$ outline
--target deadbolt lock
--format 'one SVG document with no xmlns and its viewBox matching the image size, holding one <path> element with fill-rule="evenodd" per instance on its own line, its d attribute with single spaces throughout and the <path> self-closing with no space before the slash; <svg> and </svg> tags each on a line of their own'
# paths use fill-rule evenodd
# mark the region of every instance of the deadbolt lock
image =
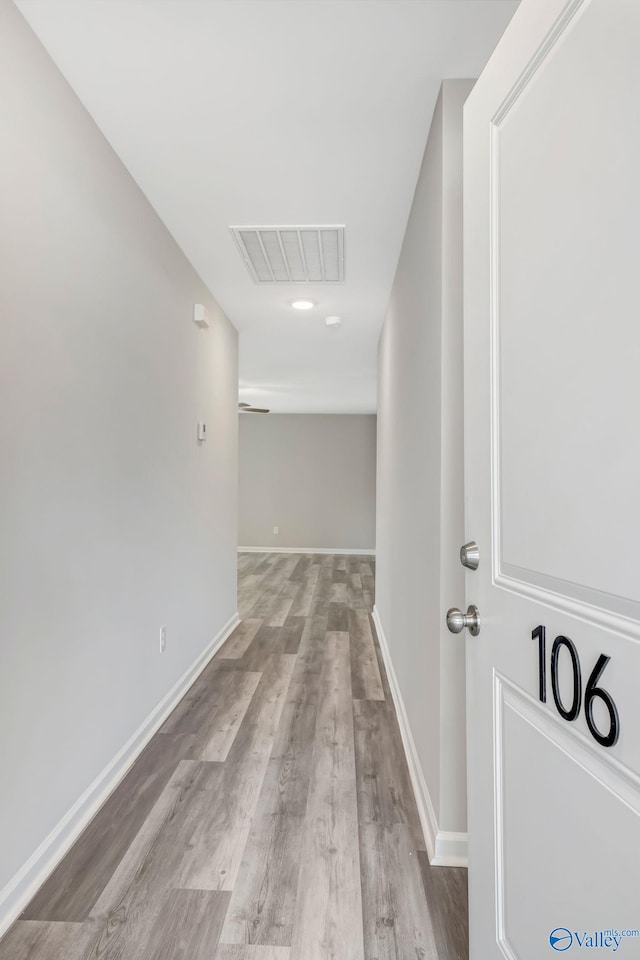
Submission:
<svg viewBox="0 0 640 960">
<path fill-rule="evenodd" d="M 460 549 L 460 560 L 462 565 L 471 570 L 476 570 L 479 565 L 479 547 L 475 541 L 470 541 L 462 546 Z"/>
</svg>

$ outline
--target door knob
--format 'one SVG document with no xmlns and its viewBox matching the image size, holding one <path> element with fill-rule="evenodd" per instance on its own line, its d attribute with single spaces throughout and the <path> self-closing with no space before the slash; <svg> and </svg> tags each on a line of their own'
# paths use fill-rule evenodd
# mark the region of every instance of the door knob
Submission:
<svg viewBox="0 0 640 960">
<path fill-rule="evenodd" d="M 471 570 L 476 570 L 479 565 L 479 549 L 478 544 L 474 541 L 470 541 L 462 546 L 460 549 L 460 560 L 462 565 Z"/>
<path fill-rule="evenodd" d="M 457 634 L 461 632 L 464 628 L 468 628 L 471 636 L 477 636 L 480 631 L 480 617 L 478 608 L 470 604 L 465 615 L 457 608 L 452 608 L 448 610 L 446 617 L 447 626 L 450 632 Z"/>
</svg>

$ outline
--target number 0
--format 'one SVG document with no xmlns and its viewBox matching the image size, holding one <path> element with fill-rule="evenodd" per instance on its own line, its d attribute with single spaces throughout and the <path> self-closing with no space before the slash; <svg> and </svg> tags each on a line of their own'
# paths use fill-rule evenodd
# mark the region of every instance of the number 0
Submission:
<svg viewBox="0 0 640 960">
<path fill-rule="evenodd" d="M 574 721 L 579 714 L 581 703 L 582 691 L 580 663 L 577 651 L 572 641 L 564 636 L 557 636 L 553 644 L 551 658 L 551 676 L 553 697 L 559 713 L 567 721 Z M 573 677 L 573 701 L 571 707 L 568 711 L 562 702 L 559 691 L 559 683 L 558 662 L 559 652 L 562 647 L 566 647 L 571 657 Z"/>
</svg>

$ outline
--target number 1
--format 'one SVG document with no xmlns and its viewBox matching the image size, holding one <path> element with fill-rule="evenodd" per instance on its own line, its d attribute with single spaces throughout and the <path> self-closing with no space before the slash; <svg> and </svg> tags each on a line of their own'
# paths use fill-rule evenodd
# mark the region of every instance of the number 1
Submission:
<svg viewBox="0 0 640 960">
<path fill-rule="evenodd" d="M 532 631 L 532 639 L 538 639 L 539 659 L 539 698 L 541 702 L 546 702 L 547 698 L 546 687 L 546 629 L 544 625 L 540 625 Z"/>
</svg>

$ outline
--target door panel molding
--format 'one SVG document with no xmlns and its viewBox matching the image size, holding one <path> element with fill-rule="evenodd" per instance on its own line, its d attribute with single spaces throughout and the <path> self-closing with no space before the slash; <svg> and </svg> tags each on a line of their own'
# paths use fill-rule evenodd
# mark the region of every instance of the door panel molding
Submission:
<svg viewBox="0 0 640 960">
<path fill-rule="evenodd" d="M 591 0 L 568 0 L 566 5 L 539 44 L 524 70 L 522 71 L 496 111 L 491 121 L 492 127 L 498 128 L 556 44 L 579 13 L 588 6 Z"/>
<path fill-rule="evenodd" d="M 640 642 L 640 605 L 624 598 L 616 597 L 594 589 L 503 562 L 500 572 L 494 575 L 493 584 L 497 587 L 570 615 L 604 628 L 625 638 Z"/>
<path fill-rule="evenodd" d="M 579 580 L 552 575 L 526 565 L 505 561 L 503 539 L 502 436 L 501 415 L 503 392 L 501 377 L 502 363 L 500 283 L 501 278 L 500 129 L 537 73 L 567 35 L 567 31 L 591 5 L 592 0 L 569 0 L 539 43 L 524 69 L 511 85 L 490 122 L 489 167 L 489 322 L 491 430 L 490 436 L 491 464 L 491 499 L 492 581 L 494 585 L 564 612 L 584 616 L 586 607 L 593 622 L 626 637 L 640 640 L 640 602 L 632 596 L 599 590 Z"/>
<path fill-rule="evenodd" d="M 490 121 L 489 172 L 489 273 L 490 277 L 489 300 L 491 425 L 491 487 L 492 493 L 491 516 L 492 548 L 494 582 L 497 583 L 501 567 L 500 517 L 501 513 L 500 490 L 500 338 L 499 286 L 500 272 L 499 139 L 500 127 L 546 59 L 580 12 L 584 10 L 591 0 L 568 0 L 567 4 L 539 44 L 525 68 L 516 79 Z"/>
<path fill-rule="evenodd" d="M 494 767 L 495 857 L 496 941 L 507 960 L 519 960 L 518 951 L 509 940 L 506 892 L 509 882 L 505 851 L 505 839 L 508 834 L 506 819 L 506 771 L 505 720 L 509 712 L 521 720 L 538 735 L 590 777 L 593 783 L 640 818 L 640 776 L 632 769 L 610 754 L 605 753 L 579 729 L 555 717 L 546 707 L 511 680 L 495 669 L 493 698 L 494 710 Z M 635 843 L 635 837 L 629 836 L 629 843 Z"/>
</svg>

